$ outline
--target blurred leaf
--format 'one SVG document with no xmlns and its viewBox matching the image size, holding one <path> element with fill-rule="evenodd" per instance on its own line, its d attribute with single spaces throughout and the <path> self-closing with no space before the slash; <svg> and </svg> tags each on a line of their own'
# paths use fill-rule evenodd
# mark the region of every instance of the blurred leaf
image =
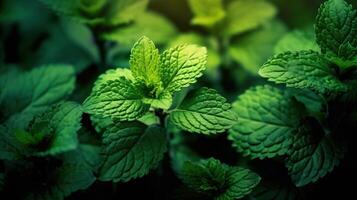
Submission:
<svg viewBox="0 0 357 200">
<path fill-rule="evenodd" d="M 234 35 L 254 29 L 266 22 L 274 17 L 276 13 L 276 9 L 273 4 L 267 1 L 263 0 L 237 0 L 231 2 L 227 7 L 226 15 L 225 24 L 223 28 L 223 33 L 228 36 Z"/>
<path fill-rule="evenodd" d="M 255 186 L 260 182 L 260 178 L 257 174 L 253 172 L 248 169 L 237 167 L 232 167 L 222 163 L 220 161 L 213 158 L 208 159 L 197 162 L 186 161 L 183 166 L 181 173 L 179 175 L 183 182 L 189 187 L 197 192 L 202 193 L 208 195 L 213 199 L 218 200 L 232 200 L 239 199 L 250 193 Z"/>
<path fill-rule="evenodd" d="M 50 65 L 36 68 L 31 71 L 22 73 L 15 77 L 7 80 L 1 93 L 1 103 L 0 101 L 1 112 L 5 118 L 12 114 L 20 112 L 31 112 L 33 113 L 42 111 L 53 104 L 63 100 L 71 94 L 74 88 L 75 80 L 74 71 L 71 66 L 63 65 Z"/>
<path fill-rule="evenodd" d="M 260 67 L 269 57 L 273 55 L 273 51 L 274 47 L 277 42 L 285 32 L 286 30 L 285 26 L 279 21 L 272 21 L 272 22 L 265 24 L 259 29 L 237 39 L 235 43 L 231 45 L 229 49 L 229 53 L 233 59 L 242 64 L 243 67 L 253 74 L 258 75 L 258 71 Z"/>
<path fill-rule="evenodd" d="M 321 50 L 315 41 L 314 35 L 312 33 L 295 30 L 286 34 L 285 35 L 285 36 L 280 39 L 278 43 L 275 47 L 274 53 L 276 54 L 283 53 L 289 51 L 293 51 L 312 50 L 318 52 Z"/>
<path fill-rule="evenodd" d="M 257 186 L 249 196 L 250 197 L 246 199 L 248 200 L 303 200 L 302 196 L 297 188 L 290 184 L 280 184 L 268 182 L 262 182 Z"/>
<path fill-rule="evenodd" d="M 155 42 L 155 44 L 164 44 L 168 42 L 170 38 L 174 37 L 176 33 L 176 29 L 174 25 L 168 20 L 161 15 L 157 13 L 148 11 L 141 14 L 136 17 L 134 23 L 130 25 L 125 27 L 121 27 L 112 31 L 103 33 L 102 37 L 106 40 L 113 41 L 117 42 L 121 47 L 123 45 L 127 47 L 131 47 L 141 36 L 146 36 Z"/>
<path fill-rule="evenodd" d="M 218 22 L 222 20 L 225 16 L 225 12 L 223 6 L 222 0 L 188 0 L 188 2 L 193 13 L 194 13 L 194 17 L 191 21 L 192 24 L 205 26 L 209 28 L 216 24 Z"/>
</svg>

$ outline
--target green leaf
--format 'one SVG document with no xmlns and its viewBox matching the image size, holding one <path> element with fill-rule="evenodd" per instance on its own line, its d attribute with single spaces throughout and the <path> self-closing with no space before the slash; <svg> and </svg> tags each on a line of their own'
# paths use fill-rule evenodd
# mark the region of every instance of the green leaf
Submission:
<svg viewBox="0 0 357 200">
<path fill-rule="evenodd" d="M 313 90 L 323 94 L 326 93 L 331 92 L 335 93 L 347 91 L 348 87 L 343 83 L 339 79 L 331 65 L 331 63 L 316 52 L 312 51 L 300 51 L 298 52 L 286 52 L 275 56 L 266 62 L 259 71 L 259 74 L 263 77 L 268 78 L 268 80 L 277 83 L 284 83 L 287 87 L 301 88 L 305 88 Z"/>
<path fill-rule="evenodd" d="M 264 86 L 258 86 L 247 91 L 244 94 L 240 95 L 237 101 L 233 103 L 233 108 L 238 116 L 238 123 L 229 130 L 229 139 L 233 141 L 233 146 L 235 146 L 239 152 L 246 156 L 250 156 L 252 158 L 264 159 L 286 154 L 288 151 L 292 143 L 292 136 L 295 132 L 299 124 L 301 112 L 299 107 L 289 94 L 271 86 L 266 85 Z"/>
<path fill-rule="evenodd" d="M 286 35 L 282 37 L 275 47 L 275 51 L 274 49 L 275 54 L 278 54 L 283 53 L 289 51 L 294 51 L 311 50 L 317 52 L 321 51 L 315 40 L 314 36 L 308 32 L 304 32 L 295 30 L 286 34 Z"/>
<path fill-rule="evenodd" d="M 159 52 L 154 43 L 147 37 L 143 36 L 135 43 L 131 51 L 130 60 L 129 62 L 131 71 L 137 81 L 145 83 L 146 86 L 159 88 L 161 85 L 159 70 L 159 63 L 160 59 Z"/>
<path fill-rule="evenodd" d="M 329 0 L 320 6 L 317 17 L 316 18 L 315 31 L 317 42 L 321 48 L 321 52 L 328 54 L 332 54 L 332 56 L 346 60 L 356 60 L 357 54 L 357 10 L 353 9 L 352 6 L 343 0 Z M 347 52 L 341 49 L 346 49 L 347 46 L 350 46 Z"/>
<path fill-rule="evenodd" d="M 207 57 L 207 50 L 203 47 L 199 47 L 195 45 L 181 45 L 171 48 L 163 52 L 161 59 L 160 73 L 163 84 L 164 89 L 170 92 L 173 92 L 181 90 L 181 88 L 186 87 L 195 82 L 197 78 L 201 76 L 202 72 L 205 68 Z"/>
<path fill-rule="evenodd" d="M 186 161 L 183 166 L 180 177 L 185 184 L 189 187 L 197 192 L 209 195 L 216 200 L 231 200 L 238 199 L 242 198 L 251 192 L 254 187 L 260 182 L 260 177 L 255 173 L 247 169 L 242 168 L 238 167 L 232 167 L 222 163 L 218 160 L 211 158 L 210 159 L 204 160 L 197 162 Z"/>
<path fill-rule="evenodd" d="M 274 17 L 276 13 L 276 8 L 270 3 L 264 0 L 257 0 L 253 1 L 249 0 L 237 0 L 231 2 L 228 6 L 226 16 L 226 23 L 223 31 L 226 35 L 230 36 L 244 32 L 254 29 L 268 21 Z"/>
<path fill-rule="evenodd" d="M 303 130 L 294 136 L 293 143 L 290 154 L 286 161 L 286 166 L 288 167 L 289 173 L 295 185 L 299 187 L 315 182 L 320 178 L 325 176 L 325 175 L 333 170 L 333 168 L 339 164 L 339 160 L 342 159 L 344 152 L 344 148 L 336 143 L 333 138 L 328 135 L 318 137 L 315 131 L 308 129 L 307 130 Z"/>
<path fill-rule="evenodd" d="M 15 113 L 23 112 L 38 113 L 46 109 L 51 105 L 63 100 L 71 94 L 74 89 L 75 81 L 74 71 L 72 67 L 65 65 L 49 65 L 36 68 L 29 72 L 22 73 L 11 79 L 7 79 L 1 92 L 0 105 L 1 111 L 4 116 L 7 117 Z"/>
<path fill-rule="evenodd" d="M 129 26 L 123 27 L 118 28 L 108 32 L 103 33 L 102 37 L 107 40 L 118 42 L 120 47 L 125 46 L 131 47 L 141 36 L 146 36 L 155 42 L 155 44 L 163 44 L 167 43 L 170 39 L 174 37 L 177 31 L 175 26 L 167 19 L 163 16 L 154 12 L 148 11 L 141 14 L 135 18 L 135 22 Z"/>
<path fill-rule="evenodd" d="M 26 197 L 26 199 L 43 200 L 63 199 L 68 196 L 72 193 L 79 190 L 83 190 L 89 187 L 95 180 L 95 178 L 89 168 L 85 166 L 81 165 L 67 164 L 63 164 L 62 166 L 56 169 L 51 179 L 51 185 L 46 185 L 46 187 L 36 188 L 36 189 L 41 191 L 34 192 Z"/>
<path fill-rule="evenodd" d="M 117 76 L 115 79 L 115 74 L 121 70 L 117 70 L 115 71 L 111 71 L 106 75 L 100 77 L 92 91 L 91 95 L 87 98 L 83 104 L 85 111 L 93 115 L 98 115 L 104 117 L 110 117 L 110 118 L 122 121 L 129 120 L 134 120 L 140 117 L 146 113 L 149 109 L 149 105 L 142 103 L 143 96 L 134 85 L 134 83 L 122 76 Z"/>
<path fill-rule="evenodd" d="M 223 5 L 222 0 L 189 0 L 188 2 L 191 9 L 194 15 L 194 17 L 191 21 L 192 24 L 196 25 L 200 25 L 208 27 L 211 27 L 221 20 L 225 17 L 225 12 L 223 8 Z"/>
<path fill-rule="evenodd" d="M 165 110 L 169 109 L 172 104 L 172 95 L 168 92 L 167 91 L 162 93 L 156 98 L 145 97 L 143 100 L 144 103 L 149 104 L 154 108 L 160 108 Z"/>
<path fill-rule="evenodd" d="M 40 151 L 35 154 L 41 156 L 53 155 L 65 152 L 66 151 L 72 150 L 76 148 L 78 144 L 77 133 L 81 126 L 80 122 L 82 114 L 82 110 L 81 106 L 76 103 L 72 102 L 66 102 L 59 105 L 47 112 L 53 112 L 53 114 L 49 120 L 49 126 L 51 126 L 54 132 L 50 139 L 49 145 L 47 146 L 45 151 Z"/>
<path fill-rule="evenodd" d="M 234 113 L 231 109 L 231 105 L 227 103 L 225 98 L 218 94 L 215 90 L 206 88 L 205 87 L 198 90 L 189 93 L 179 107 L 171 111 L 170 116 L 170 120 L 177 126 L 187 131 L 208 134 L 220 133 L 233 126 L 237 121 L 236 115 Z"/>
<path fill-rule="evenodd" d="M 174 47 L 178 45 L 187 43 L 188 44 L 196 44 L 201 46 L 205 46 L 207 49 L 207 71 L 212 70 L 218 67 L 221 62 L 221 59 L 219 55 L 218 48 L 218 43 L 215 38 L 208 38 L 193 32 L 188 32 L 190 33 L 184 33 L 180 34 L 175 38 L 170 41 L 169 45 L 170 47 Z"/>
<path fill-rule="evenodd" d="M 147 6 L 149 2 L 149 0 L 114 0 L 115 1 L 110 1 L 108 6 L 109 8 L 106 13 L 105 15 L 105 19 L 104 23 L 107 25 L 116 26 L 114 25 L 124 24 L 136 19 L 136 17 L 140 14 L 145 11 Z"/>
<path fill-rule="evenodd" d="M 272 21 L 269 23 L 265 24 L 259 29 L 251 33 L 241 37 L 229 47 L 229 53 L 232 58 L 239 63 L 246 69 L 253 74 L 257 75 L 260 67 L 267 59 L 273 55 L 273 48 L 278 41 L 281 37 L 286 31 L 285 26 L 281 22 L 277 21 Z"/>
<path fill-rule="evenodd" d="M 133 122 L 128 122 L 116 124 L 106 130 L 103 136 L 103 146 L 104 161 L 99 171 L 99 179 L 103 181 L 126 182 L 132 179 L 141 177 L 149 173 L 150 170 L 156 167 L 158 163 L 163 157 L 163 155 L 166 150 L 166 137 L 163 129 L 157 126 L 147 126 L 139 122 L 135 121 Z"/>
</svg>

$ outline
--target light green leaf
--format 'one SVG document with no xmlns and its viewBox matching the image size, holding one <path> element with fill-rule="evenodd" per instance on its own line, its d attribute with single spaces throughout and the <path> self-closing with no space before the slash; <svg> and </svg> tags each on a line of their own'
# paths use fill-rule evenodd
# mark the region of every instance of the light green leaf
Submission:
<svg viewBox="0 0 357 200">
<path fill-rule="evenodd" d="M 283 92 L 276 88 L 266 85 L 264 86 L 258 86 L 247 91 L 243 94 L 239 96 L 238 100 L 233 104 L 233 108 L 238 116 L 238 123 L 229 130 L 229 139 L 233 141 L 233 146 L 235 146 L 239 152 L 246 156 L 250 156 L 252 158 L 264 159 L 286 154 L 292 143 L 292 136 L 299 124 L 301 111 L 299 107 L 293 99 L 288 94 Z"/>
<path fill-rule="evenodd" d="M 177 31 L 174 25 L 167 19 L 163 16 L 154 12 L 148 11 L 141 14 L 135 18 L 135 22 L 129 26 L 117 28 L 112 31 L 103 33 L 102 37 L 107 40 L 118 42 L 120 47 L 125 46 L 131 47 L 141 36 L 146 36 L 155 42 L 155 44 L 163 44 L 167 43 L 170 39 L 174 37 Z"/>
<path fill-rule="evenodd" d="M 353 7 L 343 0 L 329 0 L 320 6 L 316 19 L 315 30 L 317 41 L 323 53 L 332 54 L 332 56 L 345 60 L 356 60 L 357 54 L 357 10 L 352 8 Z M 341 49 L 346 49 L 347 46 L 351 46 L 349 47 L 347 52 Z M 341 66 L 344 67 L 349 67 L 347 66 Z"/>
<path fill-rule="evenodd" d="M 36 68 L 31 71 L 22 73 L 11 79 L 7 79 L 3 86 L 1 93 L 0 105 L 1 111 L 5 117 L 7 117 L 15 113 L 23 112 L 38 113 L 46 109 L 51 105 L 63 100 L 71 94 L 74 88 L 75 80 L 74 71 L 72 67 L 65 65 L 49 65 Z"/>
<path fill-rule="evenodd" d="M 48 179 L 48 184 L 50 184 L 45 187 L 40 187 L 35 190 L 39 190 L 30 194 L 25 199 L 44 200 L 63 199 L 68 196 L 72 193 L 79 190 L 83 190 L 87 188 L 95 181 L 95 177 L 93 175 L 91 171 L 88 167 L 81 165 L 68 164 L 64 164 L 54 171 L 53 175 L 49 181 Z"/>
<path fill-rule="evenodd" d="M 201 46 L 205 46 L 207 49 L 207 71 L 212 70 L 218 67 L 221 63 L 221 59 L 219 55 L 218 48 L 218 42 L 213 38 L 209 38 L 205 37 L 202 35 L 197 34 L 193 32 L 188 32 L 190 33 L 183 33 L 179 35 L 175 38 L 171 40 L 169 45 L 170 47 L 174 47 L 181 44 L 196 44 Z"/>
<path fill-rule="evenodd" d="M 265 24 L 259 29 L 251 33 L 241 37 L 234 43 L 229 47 L 229 53 L 231 57 L 239 63 L 246 69 L 253 74 L 257 75 L 260 67 L 269 57 L 273 55 L 273 49 L 275 45 L 282 35 L 286 32 L 286 28 L 281 22 L 277 21 L 272 21 L 269 23 Z"/>
<path fill-rule="evenodd" d="M 181 90 L 181 88 L 186 87 L 195 82 L 197 78 L 201 76 L 202 72 L 205 68 L 207 57 L 207 50 L 203 47 L 199 47 L 195 45 L 181 45 L 171 48 L 163 52 L 161 59 L 160 73 L 163 84 L 164 89 L 170 92 L 173 92 Z"/>
<path fill-rule="evenodd" d="M 136 19 L 136 17 L 140 14 L 145 11 L 148 4 L 149 0 L 124 0 L 126 1 L 120 0 L 113 0 L 115 1 L 110 1 L 108 6 L 109 8 L 105 15 L 107 21 L 103 22 L 113 26 L 121 24 L 124 24 Z"/>
<path fill-rule="evenodd" d="M 177 126 L 187 131 L 206 134 L 211 134 L 223 132 L 233 126 L 237 121 L 236 115 L 234 113 L 231 109 L 231 105 L 227 103 L 225 98 L 218 94 L 215 90 L 206 88 L 205 87 L 198 90 L 189 93 L 179 107 L 171 111 L 170 116 L 170 120 Z"/>
<path fill-rule="evenodd" d="M 287 87 L 301 88 L 305 88 L 313 90 L 321 93 L 334 92 L 334 93 L 347 91 L 348 87 L 340 81 L 331 65 L 331 63 L 316 52 L 312 51 L 300 51 L 298 52 L 286 52 L 275 56 L 266 62 L 259 71 L 259 74 L 263 77 L 268 78 L 268 80 L 277 83 L 284 83 Z"/>
<path fill-rule="evenodd" d="M 183 182 L 189 187 L 197 192 L 205 194 L 211 197 L 216 200 L 231 200 L 240 199 L 249 194 L 256 185 L 260 182 L 260 178 L 257 174 L 253 172 L 248 169 L 237 167 L 232 167 L 222 163 L 218 160 L 212 158 L 205 160 L 197 162 L 186 161 L 183 166 L 181 173 L 179 175 Z"/>
<path fill-rule="evenodd" d="M 268 21 L 274 17 L 276 13 L 276 9 L 272 4 L 267 1 L 263 0 L 237 0 L 232 2 L 227 6 L 226 21 L 223 32 L 227 35 L 230 36 L 244 32 L 254 29 Z"/>
<path fill-rule="evenodd" d="M 317 181 L 319 178 L 323 177 L 328 173 L 332 171 L 334 167 L 338 165 L 340 160 L 343 156 L 344 152 L 344 148 L 340 146 L 328 135 L 323 136 L 320 138 L 317 136 L 316 131 L 307 130 L 303 130 L 294 136 L 293 145 L 292 145 L 290 154 L 286 161 L 286 166 L 288 167 L 289 173 L 292 179 L 296 186 L 300 187 Z"/>
<path fill-rule="evenodd" d="M 318 46 L 312 33 L 299 31 L 295 30 L 286 34 L 284 37 L 282 37 L 275 47 L 274 53 L 277 54 L 283 53 L 289 51 L 297 51 L 308 50 L 312 50 L 316 52 L 319 52 L 320 50 L 319 46 Z"/>
<path fill-rule="evenodd" d="M 140 117 L 146 113 L 149 109 L 149 105 L 142 103 L 143 96 L 137 89 L 133 84 L 133 82 L 121 76 L 115 77 L 111 75 L 114 75 L 121 71 L 117 70 L 115 71 L 110 71 L 107 77 L 106 75 L 99 78 L 99 79 L 92 91 L 91 95 L 87 98 L 83 104 L 85 111 L 93 115 L 98 115 L 102 117 L 108 117 L 119 120 L 123 121 L 128 120 L 134 120 Z"/>
<path fill-rule="evenodd" d="M 161 85 L 159 70 L 159 63 L 160 59 L 159 52 L 154 43 L 147 37 L 143 36 L 136 42 L 131 50 L 130 60 L 129 62 L 131 71 L 133 75 L 137 81 L 142 82 L 148 87 L 160 87 Z"/>
<path fill-rule="evenodd" d="M 221 20 L 225 17 L 225 13 L 222 0 L 188 0 L 189 5 L 194 15 L 194 17 L 191 21 L 192 24 L 196 25 L 200 25 L 208 27 L 211 27 Z"/>
<path fill-rule="evenodd" d="M 157 126 L 147 126 L 139 122 L 134 121 L 134 122 L 119 123 L 106 130 L 103 136 L 103 141 L 104 147 L 103 152 L 104 156 L 104 160 L 103 164 L 99 170 L 99 179 L 103 181 L 126 182 L 132 179 L 141 177 L 147 174 L 152 169 L 157 166 L 158 162 L 163 158 L 163 155 L 166 150 L 166 137 L 164 131 Z"/>
</svg>

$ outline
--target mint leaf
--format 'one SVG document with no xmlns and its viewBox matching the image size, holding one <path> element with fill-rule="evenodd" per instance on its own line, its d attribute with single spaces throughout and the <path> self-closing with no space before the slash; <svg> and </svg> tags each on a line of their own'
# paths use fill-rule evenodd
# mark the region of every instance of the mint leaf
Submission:
<svg viewBox="0 0 357 200">
<path fill-rule="evenodd" d="M 194 14 L 194 18 L 190 22 L 195 25 L 200 25 L 208 27 L 211 27 L 221 20 L 225 17 L 225 12 L 223 8 L 223 4 L 222 0 L 189 0 L 188 2 L 191 9 Z"/>
<path fill-rule="evenodd" d="M 213 158 L 208 159 L 197 162 L 186 161 L 183 166 L 181 173 L 179 175 L 183 182 L 189 187 L 197 192 L 205 194 L 210 196 L 216 200 L 228 200 L 239 199 L 250 193 L 255 186 L 260 182 L 260 177 L 255 173 L 247 169 L 242 168 L 238 167 L 232 167 L 222 163 L 220 161 Z"/>
<path fill-rule="evenodd" d="M 340 146 L 328 135 L 322 136 L 322 138 L 316 137 L 316 131 L 308 130 L 303 130 L 294 136 L 293 143 L 290 154 L 286 161 L 286 166 L 288 167 L 289 173 L 292 179 L 296 186 L 300 187 L 317 181 L 319 178 L 323 177 L 328 173 L 332 171 L 334 167 L 338 165 L 340 160 L 343 156 L 344 152 L 344 148 Z"/>
<path fill-rule="evenodd" d="M 38 113 L 44 110 L 50 106 L 63 100 L 69 96 L 74 89 L 75 81 L 74 71 L 72 67 L 64 65 L 49 65 L 36 68 L 31 71 L 22 73 L 11 79 L 7 79 L 1 92 L 0 105 L 1 111 L 6 118 L 13 114 L 21 112 Z"/>
<path fill-rule="evenodd" d="M 128 80 L 121 76 L 114 77 L 110 75 L 100 78 L 93 89 L 91 95 L 87 98 L 83 104 L 85 111 L 91 114 L 95 115 L 99 115 L 103 117 L 108 117 L 119 120 L 123 121 L 128 120 L 134 120 L 140 117 L 146 113 L 149 109 L 149 105 L 142 103 L 143 96 L 137 89 L 132 81 Z"/>
<path fill-rule="evenodd" d="M 275 51 L 274 49 L 275 54 L 278 54 L 283 53 L 289 51 L 293 51 L 311 50 L 317 52 L 321 51 L 318 45 L 315 41 L 315 39 L 312 33 L 308 32 L 299 31 L 295 30 L 286 34 L 286 35 L 282 37 L 275 47 Z"/>
<path fill-rule="evenodd" d="M 104 132 L 103 139 L 103 146 L 104 161 L 99 171 L 99 179 L 103 181 L 126 182 L 132 179 L 141 177 L 147 174 L 150 170 L 154 168 L 163 157 L 163 155 L 166 150 L 166 137 L 164 131 L 157 126 L 147 126 L 139 122 L 135 121 L 133 122 L 117 123 L 110 127 Z"/>
<path fill-rule="evenodd" d="M 45 120 L 49 120 L 49 126 L 53 129 L 54 133 L 50 136 L 49 143 L 45 151 L 41 151 L 37 153 L 37 155 L 44 156 L 49 155 L 53 155 L 61 153 L 67 151 L 72 150 L 76 148 L 78 143 L 77 136 L 77 131 L 80 129 L 81 125 L 80 123 L 82 114 L 82 110 L 81 106 L 76 103 L 70 102 L 66 102 L 59 105 L 53 108 L 54 109 L 47 112 L 53 112 L 53 113 L 50 119 L 42 119 Z"/>
<path fill-rule="evenodd" d="M 348 87 L 343 83 L 339 79 L 334 70 L 331 66 L 331 63 L 316 52 L 312 51 L 300 51 L 298 52 L 286 52 L 275 56 L 269 60 L 263 65 L 259 71 L 259 74 L 263 77 L 268 78 L 268 80 L 277 83 L 284 83 L 287 87 L 301 88 L 299 89 L 305 88 L 310 89 L 316 91 L 320 93 L 325 93 L 332 92 L 334 93 L 347 91 Z"/>
<path fill-rule="evenodd" d="M 315 31 L 317 42 L 321 48 L 322 52 L 344 60 L 356 60 L 357 52 L 357 10 L 353 9 L 352 6 L 347 3 L 343 0 L 329 0 L 320 6 L 317 17 L 316 18 Z M 346 51 L 346 47 L 349 49 Z M 341 66 L 344 67 L 349 67 L 347 66 Z"/>
<path fill-rule="evenodd" d="M 36 188 L 37 191 L 30 194 L 25 199 L 41 199 L 46 200 L 59 199 L 63 199 L 68 196 L 72 193 L 79 190 L 83 190 L 89 187 L 95 180 L 95 178 L 89 168 L 83 165 L 65 164 L 56 169 L 53 174 L 50 181 L 48 179 L 48 185 Z"/>
<path fill-rule="evenodd" d="M 142 37 L 136 42 L 131 50 L 130 60 L 129 62 L 131 71 L 136 80 L 143 82 L 149 87 L 159 87 L 161 86 L 159 70 L 159 60 L 160 62 L 159 52 L 154 43 L 148 37 Z"/>
<path fill-rule="evenodd" d="M 163 52 L 161 59 L 160 74 L 164 89 L 172 93 L 172 92 L 179 91 L 181 88 L 186 87 L 195 82 L 197 78 L 201 76 L 202 72 L 205 68 L 206 61 L 207 57 L 207 50 L 203 47 L 199 47 L 195 45 L 181 45 L 171 48 Z"/>
<path fill-rule="evenodd" d="M 246 156 L 250 156 L 252 158 L 264 159 L 286 154 L 288 151 L 292 143 L 292 136 L 295 132 L 299 124 L 301 112 L 299 107 L 289 94 L 271 86 L 266 85 L 264 86 L 258 86 L 247 91 L 244 94 L 240 95 L 237 101 L 233 103 L 233 110 L 238 114 L 238 123 L 229 130 L 229 139 L 233 141 L 233 146 L 235 146 L 239 152 Z"/>
<path fill-rule="evenodd" d="M 173 110 L 170 114 L 170 120 L 177 126 L 187 131 L 208 134 L 218 133 L 230 128 L 234 124 L 237 122 L 236 115 L 232 112 L 230 104 L 226 102 L 226 99 L 217 93 L 214 89 L 202 88 L 189 93 L 179 107 Z"/>
<path fill-rule="evenodd" d="M 232 2 L 227 6 L 226 17 L 226 22 L 223 31 L 226 35 L 230 36 L 244 32 L 254 29 L 268 21 L 274 17 L 276 13 L 276 9 L 273 4 L 269 3 L 268 1 L 262 0 L 257 0 L 253 1 L 247 0 L 237 0 Z"/>
</svg>

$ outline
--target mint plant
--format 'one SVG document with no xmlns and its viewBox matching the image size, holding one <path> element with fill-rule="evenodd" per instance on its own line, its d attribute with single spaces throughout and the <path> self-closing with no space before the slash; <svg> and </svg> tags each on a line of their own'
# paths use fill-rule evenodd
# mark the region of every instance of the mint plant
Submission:
<svg viewBox="0 0 357 200">
<path fill-rule="evenodd" d="M 99 179 L 105 181 L 125 182 L 138 177 L 145 175 L 159 163 L 167 149 L 166 124 L 167 119 L 181 129 L 191 132 L 207 134 L 219 133 L 231 127 L 236 121 L 236 116 L 232 111 L 229 103 L 213 89 L 203 88 L 194 90 L 188 94 L 178 106 L 172 107 L 172 95 L 193 83 L 201 76 L 206 64 L 206 49 L 195 45 L 180 45 L 165 51 L 160 55 L 158 50 L 150 39 L 142 36 L 133 46 L 130 57 L 130 70 L 120 68 L 109 70 L 98 78 L 94 85 L 91 95 L 83 102 L 84 110 L 95 118 L 109 118 L 110 122 L 102 126 L 103 130 L 104 160 L 99 170 Z M 142 117 L 148 113 L 152 113 L 158 118 L 157 123 L 146 124 Z"/>
<path fill-rule="evenodd" d="M 86 151 L 79 150 L 77 132 L 81 127 L 82 108 L 79 104 L 69 101 L 65 101 L 74 89 L 75 78 L 72 66 L 58 65 L 39 67 L 29 72 L 10 71 L 1 76 L 1 98 L 0 103 L 1 107 L 0 144 L 0 158 L 2 165 L 2 182 L 1 191 L 9 196 L 15 187 L 18 192 L 11 194 L 15 198 L 42 199 L 63 199 L 75 191 L 88 188 L 95 180 L 92 170 L 92 166 L 80 155 L 86 154 L 93 149 L 88 145 Z M 15 100 L 16 104 L 8 103 Z"/>
<path fill-rule="evenodd" d="M 289 46 L 292 40 L 298 39 L 301 43 L 290 51 L 279 53 L 267 61 L 259 70 L 259 74 L 270 81 L 280 84 L 284 84 L 287 88 L 280 88 L 268 85 L 253 87 L 240 96 L 233 106 L 240 120 L 229 132 L 229 138 L 238 151 L 252 159 L 260 159 L 275 158 L 284 162 L 294 184 L 299 187 L 315 182 L 333 170 L 341 161 L 347 149 L 345 143 L 348 138 L 345 132 L 353 131 L 343 128 L 348 127 L 356 119 L 350 114 L 349 109 L 354 109 L 356 100 L 356 51 L 357 11 L 350 5 L 342 0 L 328 0 L 320 6 L 316 19 L 315 28 L 316 42 L 319 46 L 312 45 L 314 42 L 301 35 L 290 36 L 285 41 L 286 46 L 279 44 L 279 51 Z"/>
</svg>

